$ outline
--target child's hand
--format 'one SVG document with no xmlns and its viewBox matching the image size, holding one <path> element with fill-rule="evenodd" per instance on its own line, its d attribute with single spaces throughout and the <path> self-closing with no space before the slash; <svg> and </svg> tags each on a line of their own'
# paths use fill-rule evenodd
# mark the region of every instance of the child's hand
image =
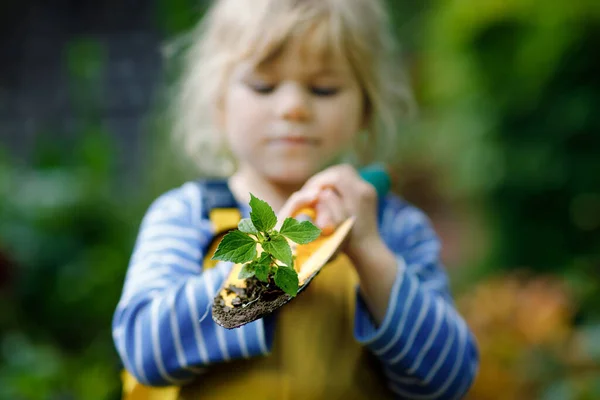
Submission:
<svg viewBox="0 0 600 400">
<path fill-rule="evenodd" d="M 312 206 L 316 208 L 317 216 L 316 224 L 323 229 L 332 226 L 336 226 L 352 215 L 356 218 L 355 223 L 342 249 L 351 260 L 359 278 L 361 293 L 376 321 L 381 324 L 385 316 L 393 282 L 395 282 L 398 270 L 395 255 L 387 246 L 379 234 L 377 222 L 377 194 L 374 187 L 362 179 L 355 169 L 348 165 L 337 165 L 315 175 L 306 182 L 302 189 L 290 197 L 284 208 L 290 216 L 301 207 Z"/>
<path fill-rule="evenodd" d="M 350 216 L 356 216 L 355 224 L 350 233 L 345 246 L 345 250 L 350 257 L 357 256 L 374 248 L 378 248 L 381 243 L 377 225 L 377 195 L 374 187 L 362 179 L 354 168 L 348 165 L 335 165 L 315 175 L 306 182 L 302 189 L 292 196 L 284 208 L 288 210 L 294 210 L 308 205 L 314 206 L 317 214 L 316 225 L 326 233 L 332 230 Z"/>
</svg>

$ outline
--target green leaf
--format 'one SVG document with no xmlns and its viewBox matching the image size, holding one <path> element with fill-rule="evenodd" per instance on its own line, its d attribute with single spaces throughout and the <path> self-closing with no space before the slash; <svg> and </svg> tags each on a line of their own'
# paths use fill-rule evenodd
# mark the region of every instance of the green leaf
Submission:
<svg viewBox="0 0 600 400">
<path fill-rule="evenodd" d="M 305 244 L 313 241 L 318 238 L 321 233 L 321 230 L 309 221 L 304 221 L 300 222 L 293 218 L 286 218 L 281 228 L 280 233 L 296 243 L 301 244 Z"/>
<path fill-rule="evenodd" d="M 239 280 L 240 279 L 246 279 L 251 277 L 255 275 L 255 271 L 253 267 L 254 262 L 251 262 L 249 263 L 244 264 L 238 275 Z"/>
<path fill-rule="evenodd" d="M 296 296 L 299 287 L 299 283 L 298 276 L 295 270 L 292 268 L 284 266 L 280 266 L 277 270 L 275 274 L 274 278 L 276 285 L 280 288 L 286 293 L 292 296 Z"/>
<path fill-rule="evenodd" d="M 255 274 L 258 279 L 263 282 L 268 282 L 269 272 L 270 272 L 272 259 L 270 254 L 266 252 L 263 252 L 259 260 L 256 261 L 254 266 L 255 270 Z"/>
<path fill-rule="evenodd" d="M 289 244 L 285 238 L 279 234 L 271 235 L 270 240 L 263 243 L 262 246 L 264 250 L 270 254 L 275 258 L 283 263 L 288 266 L 292 266 L 292 252 Z"/>
<path fill-rule="evenodd" d="M 225 235 L 219 244 L 212 259 L 217 260 L 234 262 L 235 263 L 244 263 L 253 260 L 257 254 L 255 240 L 239 230 L 234 230 Z"/>
<path fill-rule="evenodd" d="M 252 222 L 257 229 L 262 232 L 267 232 L 274 228 L 277 222 L 276 216 L 272 208 L 264 201 L 257 198 L 252 194 L 250 194 L 251 196 L 250 204 L 251 208 L 250 216 Z"/>
<path fill-rule="evenodd" d="M 238 225 L 238 229 L 244 233 L 257 235 L 258 231 L 254 225 L 251 219 L 247 218 L 241 219 Z"/>
</svg>

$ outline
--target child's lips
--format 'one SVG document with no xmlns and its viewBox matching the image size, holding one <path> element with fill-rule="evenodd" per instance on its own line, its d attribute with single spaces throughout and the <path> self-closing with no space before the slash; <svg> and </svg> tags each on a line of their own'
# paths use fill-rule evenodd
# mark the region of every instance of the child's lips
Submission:
<svg viewBox="0 0 600 400">
<path fill-rule="evenodd" d="M 270 143 L 274 145 L 291 146 L 289 147 L 302 146 L 314 146 L 318 144 L 319 140 L 314 138 L 297 136 L 287 136 L 275 138 L 270 140 Z"/>
</svg>

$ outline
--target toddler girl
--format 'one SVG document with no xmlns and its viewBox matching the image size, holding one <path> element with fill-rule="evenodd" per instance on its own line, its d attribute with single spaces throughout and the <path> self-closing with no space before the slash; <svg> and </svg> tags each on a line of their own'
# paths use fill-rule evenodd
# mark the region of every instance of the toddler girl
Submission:
<svg viewBox="0 0 600 400">
<path fill-rule="evenodd" d="M 440 244 L 425 214 L 393 193 L 379 199 L 373 187 L 361 178 L 356 169 L 394 150 L 399 112 L 407 108 L 406 88 L 399 76 L 383 0 L 217 0 L 213 4 L 195 33 L 175 106 L 175 132 L 202 172 L 214 179 L 189 182 L 162 195 L 151 206 L 143 219 L 113 323 L 113 338 L 125 368 L 125 395 L 135 397 L 208 399 L 235 396 L 260 399 L 399 398 L 422 399 L 462 398 L 472 384 L 479 361 L 474 337 L 454 307 L 440 258 Z M 308 288 L 274 314 L 231 331 L 216 325 L 210 315 L 211 302 L 230 270 L 232 264 L 211 262 L 212 241 L 221 230 L 217 216 L 219 210 L 236 210 L 239 218 L 248 217 L 250 193 L 267 202 L 282 216 L 307 205 L 316 207 L 316 224 L 326 230 L 353 216 L 357 219 L 340 255 L 323 270 Z"/>
</svg>

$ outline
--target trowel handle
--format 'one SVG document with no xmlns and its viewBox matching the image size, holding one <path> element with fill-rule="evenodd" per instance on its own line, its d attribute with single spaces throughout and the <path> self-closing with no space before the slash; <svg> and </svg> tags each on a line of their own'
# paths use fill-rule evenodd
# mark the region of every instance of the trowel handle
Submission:
<svg viewBox="0 0 600 400">
<path fill-rule="evenodd" d="M 359 173 L 362 178 L 374 186 L 376 190 L 378 198 L 382 198 L 387 195 L 391 187 L 391 179 L 388 173 L 383 165 L 379 164 L 374 164 L 363 168 L 359 170 Z"/>
</svg>

